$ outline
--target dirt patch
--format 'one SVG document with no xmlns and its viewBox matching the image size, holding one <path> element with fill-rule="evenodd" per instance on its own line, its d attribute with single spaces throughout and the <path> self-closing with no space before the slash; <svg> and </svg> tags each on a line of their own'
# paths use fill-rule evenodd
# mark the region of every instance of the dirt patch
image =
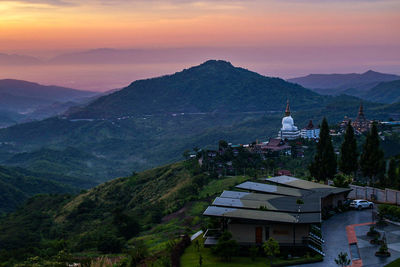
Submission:
<svg viewBox="0 0 400 267">
<path fill-rule="evenodd" d="M 182 208 L 177 211 L 163 217 L 162 220 L 163 223 L 168 222 L 174 219 L 177 219 L 182 220 L 186 218 L 186 212 L 192 207 L 194 202 L 192 201 L 191 201 L 187 203 Z"/>
</svg>

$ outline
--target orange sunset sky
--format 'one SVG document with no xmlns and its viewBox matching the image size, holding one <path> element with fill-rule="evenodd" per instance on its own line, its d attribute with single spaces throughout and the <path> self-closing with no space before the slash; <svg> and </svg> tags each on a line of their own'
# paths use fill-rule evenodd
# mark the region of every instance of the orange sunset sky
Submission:
<svg viewBox="0 0 400 267">
<path fill-rule="evenodd" d="M 312 47 L 319 49 L 326 47 L 342 47 L 348 55 L 354 49 L 359 59 L 364 58 L 359 68 L 353 71 L 367 70 L 370 55 L 371 68 L 382 66 L 381 70 L 400 73 L 400 64 L 396 51 L 400 53 L 400 0 L 212 0 L 206 1 L 184 0 L 167 0 L 163 1 L 151 0 L 24 0 L 16 1 L 0 0 L 0 53 L 13 53 L 43 57 L 50 57 L 60 53 L 100 48 L 111 48 L 124 49 L 139 48 L 200 47 L 273 47 L 281 49 L 276 53 L 286 54 L 281 48 L 285 46 L 288 52 L 291 48 Z M 301 71 L 294 68 L 261 68 L 245 56 L 236 63 L 281 76 L 292 76 L 311 71 L 316 72 L 339 71 L 340 64 L 335 68 L 318 70 L 318 54 L 311 59 L 313 65 Z M 360 47 L 369 47 L 364 53 L 360 53 Z M 378 64 L 376 57 L 383 58 Z M 342 65 L 346 65 L 347 60 L 343 59 Z M 157 74 L 149 71 L 148 75 Z M 286 62 L 292 62 L 287 57 Z"/>
</svg>

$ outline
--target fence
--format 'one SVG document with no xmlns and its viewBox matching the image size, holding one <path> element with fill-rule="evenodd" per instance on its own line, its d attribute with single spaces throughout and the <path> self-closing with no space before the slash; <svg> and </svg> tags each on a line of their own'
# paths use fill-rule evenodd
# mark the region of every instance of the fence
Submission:
<svg viewBox="0 0 400 267">
<path fill-rule="evenodd" d="M 400 191 L 398 191 L 390 189 L 380 189 L 366 186 L 366 187 L 354 185 L 350 185 L 350 189 L 354 189 L 349 193 L 348 198 L 353 199 L 364 199 L 377 202 L 384 203 L 395 204 L 400 205 Z"/>
</svg>

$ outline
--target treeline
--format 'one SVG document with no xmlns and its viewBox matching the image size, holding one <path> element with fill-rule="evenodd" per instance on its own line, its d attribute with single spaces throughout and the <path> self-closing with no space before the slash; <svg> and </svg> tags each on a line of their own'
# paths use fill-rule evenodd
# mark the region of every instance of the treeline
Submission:
<svg viewBox="0 0 400 267">
<path fill-rule="evenodd" d="M 321 125 L 320 135 L 320 139 L 317 145 L 317 151 L 313 161 L 309 168 L 312 177 L 320 181 L 325 181 L 329 179 L 343 180 L 344 176 L 350 182 L 354 181 L 360 183 L 372 185 L 380 187 L 388 187 L 396 189 L 400 189 L 400 182 L 399 155 L 388 160 L 385 160 L 384 153 L 380 146 L 380 138 L 378 132 L 377 124 L 373 123 L 371 129 L 367 134 L 361 151 L 358 151 L 357 140 L 355 136 L 353 127 L 350 120 L 347 125 L 343 141 L 340 148 L 339 158 L 336 156 L 329 131 L 329 127 L 326 118 L 324 118 Z M 343 181 L 337 182 L 343 184 Z"/>
</svg>

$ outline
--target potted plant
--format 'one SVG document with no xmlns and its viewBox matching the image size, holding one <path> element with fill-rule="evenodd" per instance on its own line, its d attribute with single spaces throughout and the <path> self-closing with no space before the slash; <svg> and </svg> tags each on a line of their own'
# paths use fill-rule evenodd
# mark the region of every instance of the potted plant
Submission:
<svg viewBox="0 0 400 267">
<path fill-rule="evenodd" d="M 379 232 L 375 230 L 375 226 L 371 226 L 368 232 L 367 231 L 367 236 L 375 238 L 375 237 L 379 238 L 380 237 L 380 233 Z"/>
<path fill-rule="evenodd" d="M 382 239 L 382 243 L 379 249 L 375 254 L 375 256 L 380 257 L 390 257 L 391 255 L 391 254 L 388 250 L 385 234 Z"/>
</svg>

